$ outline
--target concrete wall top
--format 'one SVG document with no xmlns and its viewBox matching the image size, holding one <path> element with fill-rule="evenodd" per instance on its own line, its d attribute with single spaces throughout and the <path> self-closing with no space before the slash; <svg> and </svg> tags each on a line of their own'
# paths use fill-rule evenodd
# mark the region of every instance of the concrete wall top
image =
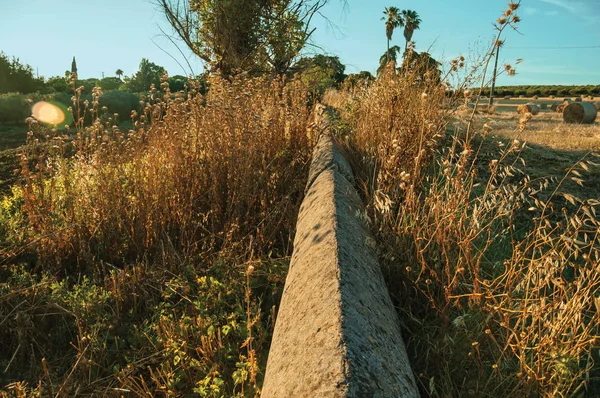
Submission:
<svg viewBox="0 0 600 398">
<path fill-rule="evenodd" d="M 315 150 L 305 197 L 299 213 L 293 256 L 277 318 L 261 397 L 418 397 L 418 392 L 400 332 L 397 314 L 392 304 L 371 244 L 372 240 L 361 219 L 362 203 L 355 189 L 352 170 L 330 137 L 322 135 Z"/>
</svg>

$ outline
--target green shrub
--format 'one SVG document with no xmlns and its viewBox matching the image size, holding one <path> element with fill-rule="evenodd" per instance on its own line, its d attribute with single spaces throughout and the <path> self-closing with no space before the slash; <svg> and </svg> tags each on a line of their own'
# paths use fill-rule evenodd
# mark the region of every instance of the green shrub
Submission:
<svg viewBox="0 0 600 398">
<path fill-rule="evenodd" d="M 121 120 L 125 120 L 129 119 L 132 111 L 138 109 L 140 98 L 139 96 L 129 91 L 118 91 L 114 90 L 104 94 L 100 99 L 99 103 L 101 107 L 107 106 L 109 114 L 118 113 Z"/>
<path fill-rule="evenodd" d="M 0 123 L 23 123 L 29 115 L 29 107 L 26 101 L 26 97 L 22 94 L 14 93 L 0 94 Z"/>
</svg>

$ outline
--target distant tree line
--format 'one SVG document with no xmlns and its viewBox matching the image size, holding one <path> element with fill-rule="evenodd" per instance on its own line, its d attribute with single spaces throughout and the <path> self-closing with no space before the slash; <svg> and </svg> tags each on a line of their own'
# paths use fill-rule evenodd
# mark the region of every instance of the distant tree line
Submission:
<svg viewBox="0 0 600 398">
<path fill-rule="evenodd" d="M 535 95 L 542 97 L 547 97 L 552 95 L 557 96 L 585 96 L 589 95 L 594 96 L 600 96 L 600 85 L 575 85 L 571 86 L 561 85 L 522 85 L 518 86 L 508 86 L 496 87 L 495 92 L 495 97 L 514 96 L 523 95 L 527 97 L 531 97 Z M 484 95 L 489 96 L 491 91 L 487 87 L 483 92 Z"/>
<path fill-rule="evenodd" d="M 73 106 L 72 98 L 74 93 L 71 72 L 66 70 L 64 76 L 54 76 L 47 79 L 34 77 L 32 66 L 21 63 L 16 57 L 10 58 L 5 54 L 0 52 L 0 123 L 22 123 L 31 113 L 26 99 L 30 99 L 35 102 L 43 100 L 59 102 L 67 107 Z M 76 88 L 82 87 L 80 102 L 91 99 L 93 87 L 100 87 L 104 93 L 100 100 L 100 106 L 105 107 L 110 114 L 118 113 L 121 120 L 129 119 L 131 111 L 139 109 L 140 95 L 148 92 L 153 86 L 160 88 L 161 78 L 165 72 L 164 68 L 144 58 L 140 63 L 138 71 L 130 76 L 124 76 L 122 69 L 117 69 L 114 76 L 99 78 L 76 79 L 75 84 Z M 167 78 L 170 91 L 174 93 L 185 90 L 189 78 L 181 75 L 174 75 Z M 198 79 L 202 88 L 202 75 Z"/>
<path fill-rule="evenodd" d="M 33 69 L 31 66 L 22 64 L 17 57 L 8 58 L 10 57 L 3 52 L 0 52 L 0 94 L 11 92 L 18 92 L 27 94 L 38 91 L 42 88 L 44 84 L 43 79 L 36 78 L 33 74 Z"/>
<path fill-rule="evenodd" d="M 24 123 L 30 112 L 26 99 L 53 101 L 59 102 L 68 107 L 72 106 L 73 88 L 71 71 L 65 71 L 64 76 L 55 76 L 47 79 L 34 77 L 31 66 L 22 64 L 16 59 L 11 60 L 3 53 L 0 59 L 0 100 L 0 123 Z M 166 69 L 144 58 L 140 62 L 138 70 L 130 76 L 125 76 L 122 70 L 118 69 L 113 77 L 77 79 L 74 87 L 82 87 L 80 103 L 90 99 L 93 87 L 102 87 L 103 95 L 100 100 L 100 107 L 106 107 L 109 114 L 118 113 L 120 121 L 129 119 L 131 112 L 139 108 L 140 95 L 147 93 L 153 85 L 158 90 Z M 339 87 L 346 80 L 345 67 L 338 57 L 318 54 L 311 57 L 301 57 L 285 71 L 289 79 L 300 79 L 310 87 L 311 102 L 318 100 L 329 87 Z M 172 93 L 184 91 L 190 83 L 188 77 L 180 75 L 168 76 L 166 81 Z M 203 91 L 206 87 L 205 74 L 194 78 Z M 352 75 L 352 79 L 362 78 L 373 79 L 369 72 Z"/>
</svg>

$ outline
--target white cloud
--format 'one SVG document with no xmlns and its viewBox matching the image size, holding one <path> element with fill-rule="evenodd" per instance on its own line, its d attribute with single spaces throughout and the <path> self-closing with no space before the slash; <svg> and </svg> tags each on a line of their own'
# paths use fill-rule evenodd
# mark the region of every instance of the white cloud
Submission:
<svg viewBox="0 0 600 398">
<path fill-rule="evenodd" d="M 561 8 L 566 11 L 591 23 L 593 22 L 597 23 L 600 18 L 600 1 L 594 0 L 539 0 L 540 2 L 552 5 L 556 7 Z M 560 10 L 556 10 L 545 11 L 545 15 L 558 15 Z"/>
<path fill-rule="evenodd" d="M 538 13 L 539 10 L 537 8 L 529 7 L 525 7 L 524 9 L 524 13 L 527 15 L 533 15 L 537 13 Z"/>
<path fill-rule="evenodd" d="M 577 13 L 579 3 L 574 1 L 556 0 L 540 0 L 540 1 L 554 5 L 565 9 L 573 13 Z"/>
</svg>

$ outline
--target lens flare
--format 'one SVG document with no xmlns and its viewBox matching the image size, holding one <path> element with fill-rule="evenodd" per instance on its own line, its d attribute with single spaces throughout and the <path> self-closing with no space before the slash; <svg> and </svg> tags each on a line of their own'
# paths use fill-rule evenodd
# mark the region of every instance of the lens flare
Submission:
<svg viewBox="0 0 600 398">
<path fill-rule="evenodd" d="M 64 111 L 58 106 L 49 102 L 41 101 L 32 106 L 32 115 L 40 122 L 49 124 L 54 125 L 58 125 L 64 122 L 66 118 Z"/>
</svg>

